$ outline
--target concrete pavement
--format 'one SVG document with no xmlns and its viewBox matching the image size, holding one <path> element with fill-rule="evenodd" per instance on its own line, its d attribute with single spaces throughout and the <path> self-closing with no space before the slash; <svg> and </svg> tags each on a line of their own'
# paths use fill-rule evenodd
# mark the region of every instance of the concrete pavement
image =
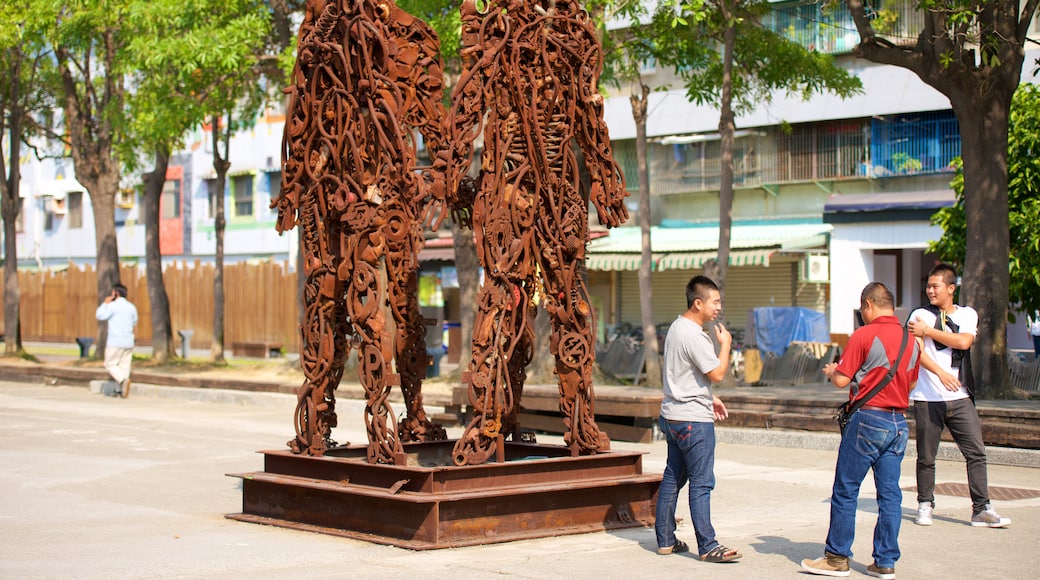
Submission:
<svg viewBox="0 0 1040 580">
<path fill-rule="evenodd" d="M 188 398 L 185 389 L 136 384 L 128 400 L 92 395 L 86 388 L 0 381 L 0 578 L 395 578 L 418 577 L 483 578 L 496 575 L 523 578 L 652 578 L 688 574 L 748 579 L 809 577 L 798 571 L 800 559 L 822 555 L 837 436 L 799 433 L 797 439 L 755 430 L 721 429 L 716 464 L 717 488 L 713 496 L 713 518 L 720 541 L 745 553 L 739 564 L 702 564 L 688 555 L 656 556 L 653 530 L 643 528 L 455 549 L 417 552 L 341 538 L 235 522 L 222 516 L 241 510 L 239 481 L 224 474 L 262 470 L 260 449 L 283 448 L 291 435 L 294 397 L 280 394 L 204 393 Z M 1040 568 L 1040 497 L 996 502 L 998 511 L 1014 520 L 1004 531 L 970 527 L 970 499 L 938 495 L 935 525 L 924 529 L 911 523 L 916 501 L 912 492 L 904 494 L 904 524 L 900 538 L 903 555 L 896 568 L 898 578 L 1034 578 Z M 875 507 L 872 482 L 868 480 L 861 495 L 852 577 L 864 577 L 870 556 Z M 990 465 L 990 485 L 1040 491 L 1040 470 L 1019 465 Z M 364 442 L 361 402 L 340 400 L 338 441 Z M 664 470 L 665 443 L 615 443 L 615 447 L 647 452 L 643 468 L 652 473 Z M 944 460 L 938 465 L 938 482 L 965 482 L 964 463 Z M 914 486 L 913 459 L 904 461 L 902 486 Z M 680 539 L 693 543 L 693 528 L 687 523 L 678 530 Z M 688 510 L 682 497 L 678 515 L 688 522 Z M 540 434 L 539 442 L 558 443 L 561 439 Z M 795 444 L 806 448 L 778 447 L 774 444 Z"/>
</svg>

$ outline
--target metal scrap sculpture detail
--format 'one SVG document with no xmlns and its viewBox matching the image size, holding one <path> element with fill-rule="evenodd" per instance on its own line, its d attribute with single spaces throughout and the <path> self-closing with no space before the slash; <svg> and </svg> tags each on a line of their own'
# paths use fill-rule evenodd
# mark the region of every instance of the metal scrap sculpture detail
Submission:
<svg viewBox="0 0 1040 580">
<path fill-rule="evenodd" d="M 467 0 L 462 4 L 462 75 L 454 91 L 448 125 L 451 154 L 447 174 L 447 190 L 462 199 L 474 196 L 472 222 L 485 279 L 480 290 L 469 371 L 469 402 L 474 414 L 453 450 L 454 464 L 481 464 L 500 451 L 506 435 L 518 440 L 518 414 L 527 365 L 535 348 L 533 326 L 538 296 L 553 324 L 549 351 L 555 356 L 566 443 L 576 455 L 609 450 L 609 440 L 594 422 L 592 376 L 594 360 L 594 326 L 585 278 L 584 260 L 588 234 L 588 202 L 590 197 L 601 223 L 612 228 L 628 219 L 623 176 L 612 155 L 603 114 L 603 100 L 597 89 L 602 62 L 601 48 L 588 14 L 573 0 L 489 0 L 480 4 Z M 483 125 L 484 143 L 479 184 L 466 178 L 473 144 Z M 590 187 L 583 188 L 581 173 L 587 173 Z"/>
<path fill-rule="evenodd" d="M 335 444 L 330 433 L 336 425 L 335 394 L 349 349 L 358 349 L 359 377 L 366 394 L 365 422 L 367 430 L 369 463 L 404 463 L 402 441 L 445 440 L 445 429 L 427 419 L 420 390 L 427 363 L 424 322 L 417 304 L 417 257 L 422 245 L 422 226 L 429 199 L 445 200 L 441 139 L 443 78 L 438 39 L 428 25 L 396 7 L 392 0 L 308 0 L 301 29 L 283 140 L 282 194 L 271 203 L 279 210 L 278 232 L 300 226 L 305 278 L 301 357 L 305 381 L 298 391 L 295 439 L 288 443 L 294 452 L 321 456 Z M 391 388 L 400 382 L 408 414 L 399 426 L 388 401 Z M 435 166 L 416 174 L 416 128 L 435 160 Z M 383 309 L 387 303 L 392 314 L 392 330 Z"/>
</svg>

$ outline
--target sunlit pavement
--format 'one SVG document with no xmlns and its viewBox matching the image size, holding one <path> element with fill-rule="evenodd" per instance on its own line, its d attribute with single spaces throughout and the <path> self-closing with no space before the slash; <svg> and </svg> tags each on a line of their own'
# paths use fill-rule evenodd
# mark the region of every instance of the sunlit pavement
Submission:
<svg viewBox="0 0 1040 580">
<path fill-rule="evenodd" d="M 776 435 L 775 441 L 739 437 L 743 430 L 720 431 L 712 515 L 720 541 L 745 553 L 739 564 L 703 564 L 690 555 L 656 556 L 653 530 L 645 528 L 421 552 L 329 536 L 235 522 L 222 517 L 242 509 L 239 481 L 224 474 L 262 470 L 262 458 L 256 450 L 284 448 L 292 433 L 293 396 L 203 391 L 191 398 L 181 389 L 136 384 L 128 400 L 92 394 L 84 387 L 0 383 L 0 578 L 479 578 L 652 578 L 683 574 L 755 579 L 802 576 L 798 564 L 802 558 L 822 556 L 836 438 L 829 434 Z M 896 566 L 897 578 L 1034 578 L 1040 567 L 1040 498 L 996 502 L 995 508 L 1014 522 L 1007 530 L 971 528 L 969 498 L 938 495 L 934 526 L 918 527 L 911 521 L 916 505 L 913 492 L 903 494 L 904 521 L 900 539 L 903 556 Z M 861 496 L 852 575 L 866 577 L 874 520 L 873 484 L 868 477 Z M 990 486 L 1040 491 L 1040 469 L 1018 465 L 990 465 Z M 341 427 L 334 435 L 338 441 L 364 442 L 361 402 L 342 400 L 337 404 Z M 615 448 L 644 450 L 646 471 L 663 471 L 665 444 L 614 443 Z M 965 482 L 964 463 L 945 460 L 938 465 L 938 482 Z M 912 458 L 903 463 L 902 487 L 914 486 Z M 678 529 L 679 538 L 694 544 L 693 528 L 686 522 Z M 540 443 L 559 443 L 559 438 L 539 435 Z M 681 502 L 678 515 L 689 522 L 687 506 Z M 810 449 L 771 446 L 778 443 Z"/>
</svg>

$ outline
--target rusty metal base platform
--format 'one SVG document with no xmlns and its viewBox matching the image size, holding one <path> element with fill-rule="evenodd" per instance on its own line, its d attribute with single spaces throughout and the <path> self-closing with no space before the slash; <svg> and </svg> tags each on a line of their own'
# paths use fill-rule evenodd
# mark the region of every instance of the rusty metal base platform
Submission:
<svg viewBox="0 0 1040 580">
<path fill-rule="evenodd" d="M 652 525 L 660 476 L 642 473 L 642 452 L 612 452 L 570 458 L 568 449 L 556 446 L 506 442 L 504 462 L 460 467 L 450 464 L 454 441 L 406 444 L 407 466 L 367 464 L 364 446 L 331 448 L 325 457 L 312 457 L 284 451 L 264 451 L 265 471 L 230 475 L 242 479 L 243 513 L 226 515 L 231 519 L 336 535 L 418 550 L 445 548 Z"/>
</svg>

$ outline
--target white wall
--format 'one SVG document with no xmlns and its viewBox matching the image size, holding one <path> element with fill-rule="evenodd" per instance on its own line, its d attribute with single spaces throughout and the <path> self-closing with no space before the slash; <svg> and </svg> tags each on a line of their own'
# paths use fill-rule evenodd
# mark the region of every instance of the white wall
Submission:
<svg viewBox="0 0 1040 580">
<path fill-rule="evenodd" d="M 859 307 L 859 296 L 864 286 L 871 281 L 880 281 L 892 286 L 896 283 L 895 259 L 889 269 L 884 268 L 884 260 L 876 260 L 874 251 L 884 249 L 923 250 L 929 241 L 941 237 L 941 228 L 924 222 L 879 222 L 855 224 L 835 224 L 830 243 L 831 273 L 831 307 L 830 314 L 831 334 L 850 334 L 854 328 L 852 311 Z M 919 253 L 906 252 L 903 258 L 903 306 L 914 305 L 918 293 L 916 286 Z"/>
</svg>

